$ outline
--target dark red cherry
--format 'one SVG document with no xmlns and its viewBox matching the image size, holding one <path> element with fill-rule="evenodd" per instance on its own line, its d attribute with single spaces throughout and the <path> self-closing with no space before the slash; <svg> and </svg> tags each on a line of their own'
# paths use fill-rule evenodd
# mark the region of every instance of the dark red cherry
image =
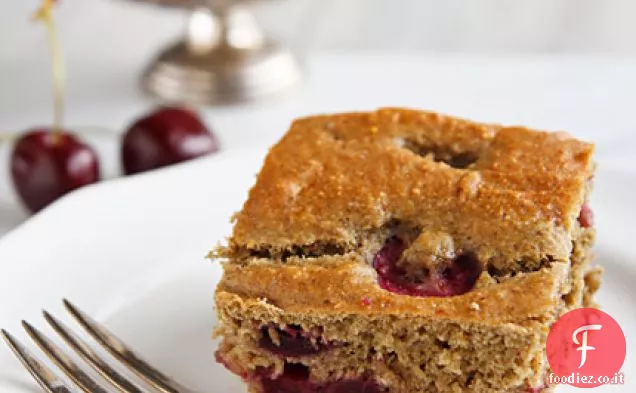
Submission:
<svg viewBox="0 0 636 393">
<path fill-rule="evenodd" d="M 44 128 L 28 131 L 16 141 L 11 157 L 11 173 L 14 186 L 25 206 L 32 212 L 37 212 L 61 196 L 80 187 L 99 181 L 100 175 L 99 164 L 97 155 L 93 149 L 76 138 L 72 133 L 65 131 L 54 131 Z"/>
<path fill-rule="evenodd" d="M 412 296 L 419 296 L 444 297 L 463 294 L 471 290 L 474 286 L 481 272 L 481 268 L 477 260 L 470 254 L 461 255 L 452 261 L 440 271 L 430 272 L 427 276 L 420 278 L 409 277 L 405 271 L 399 267 L 397 263 L 406 247 L 403 241 L 397 238 L 391 238 L 374 257 L 373 265 L 377 272 L 380 287 L 394 293 Z"/>
<path fill-rule="evenodd" d="M 122 145 L 122 156 L 124 172 L 128 174 L 133 174 L 174 164 L 218 151 L 218 144 L 216 138 L 207 128 L 199 116 L 194 112 L 188 109 L 173 107 L 163 107 L 144 117 L 139 119 L 128 129 L 123 138 Z"/>
<path fill-rule="evenodd" d="M 296 364 L 286 363 L 283 374 L 275 379 L 263 378 L 262 381 L 263 393 L 317 393 L 318 391 L 317 387 L 309 381 L 309 371 L 307 367 L 301 364 Z"/>
<path fill-rule="evenodd" d="M 263 393 L 380 393 L 380 388 L 375 380 L 365 377 L 340 380 L 319 384 L 310 381 L 308 368 L 305 365 L 286 363 L 283 374 L 275 379 L 270 379 L 266 378 L 262 379 Z"/>
</svg>

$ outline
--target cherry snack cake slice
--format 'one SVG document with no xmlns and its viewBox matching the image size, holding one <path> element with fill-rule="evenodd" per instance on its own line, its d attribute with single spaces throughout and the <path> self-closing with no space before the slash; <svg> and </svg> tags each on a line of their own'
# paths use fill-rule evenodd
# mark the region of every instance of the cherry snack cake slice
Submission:
<svg viewBox="0 0 636 393">
<path fill-rule="evenodd" d="M 599 285 L 601 270 L 591 264 L 594 237 L 593 218 L 587 202 L 594 170 L 593 146 L 563 134 L 478 123 L 434 113 L 402 109 L 383 109 L 368 113 L 349 113 L 305 118 L 295 121 L 283 139 L 272 148 L 243 208 L 235 217 L 235 225 L 228 243 L 211 254 L 223 260 L 224 275 L 216 291 L 216 306 L 220 324 L 217 334 L 223 338 L 216 359 L 245 380 L 251 393 L 543 392 L 553 389 L 544 382 L 549 369 L 544 348 L 551 324 L 562 314 L 576 307 L 594 306 L 593 295 Z"/>
</svg>

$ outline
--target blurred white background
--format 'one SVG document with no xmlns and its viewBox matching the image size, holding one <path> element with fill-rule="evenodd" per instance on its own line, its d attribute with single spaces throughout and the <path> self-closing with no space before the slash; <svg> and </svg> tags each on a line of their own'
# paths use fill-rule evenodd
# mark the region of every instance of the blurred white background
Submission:
<svg viewBox="0 0 636 393">
<path fill-rule="evenodd" d="M 380 50 L 454 52 L 560 52 L 636 54 L 636 25 L 633 20 L 636 13 L 636 2 L 631 0 L 338 0 L 282 0 L 261 2 L 258 13 L 265 26 L 296 47 L 311 50 Z M 178 33 L 184 13 L 156 9 L 142 5 L 131 4 L 124 0 L 61 0 L 59 13 L 66 47 L 72 53 L 89 53 L 96 48 L 115 54 L 126 47 L 141 48 L 154 45 Z M 0 6 L 0 58 L 3 63 L 22 60 L 25 55 L 44 55 L 41 32 L 29 25 L 27 17 L 37 4 L 37 0 L 4 0 Z"/>
<path fill-rule="evenodd" d="M 485 57 L 502 56 L 562 57 L 583 56 L 588 60 L 636 57 L 636 2 L 632 0 L 272 0 L 256 1 L 256 12 L 262 25 L 286 44 L 307 57 L 320 53 L 342 54 L 381 53 L 384 58 L 396 55 L 435 57 L 460 55 Z M 183 34 L 188 16 L 186 11 L 162 8 L 125 0 L 60 0 L 57 15 L 63 49 L 67 61 L 70 110 L 78 106 L 72 102 L 85 103 L 112 94 L 114 85 L 126 84 L 136 93 L 137 78 L 142 69 L 159 50 Z M 5 0 L 0 2 L 0 130 L 24 126 L 22 119 L 50 109 L 50 56 L 44 29 L 28 19 L 41 0 Z"/>
</svg>

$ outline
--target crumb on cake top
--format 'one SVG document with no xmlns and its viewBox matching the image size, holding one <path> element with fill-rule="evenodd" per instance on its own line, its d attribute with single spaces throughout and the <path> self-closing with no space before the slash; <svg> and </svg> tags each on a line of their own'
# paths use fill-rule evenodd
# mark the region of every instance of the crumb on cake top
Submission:
<svg viewBox="0 0 636 393">
<path fill-rule="evenodd" d="M 303 118 L 294 122 L 289 131 L 271 150 L 242 210 L 237 216 L 228 251 L 230 255 L 241 250 L 284 249 L 321 244 L 343 252 L 353 249 L 372 233 L 393 223 L 412 228 L 421 234 L 436 234 L 432 238 L 449 239 L 456 252 L 468 251 L 499 269 L 506 269 L 510 261 L 567 261 L 572 249 L 572 242 L 578 227 L 577 219 L 585 201 L 594 167 L 592 159 L 593 145 L 576 140 L 562 133 L 551 133 L 522 128 L 479 123 L 429 112 L 401 109 L 382 109 L 369 113 L 351 113 Z"/>
</svg>

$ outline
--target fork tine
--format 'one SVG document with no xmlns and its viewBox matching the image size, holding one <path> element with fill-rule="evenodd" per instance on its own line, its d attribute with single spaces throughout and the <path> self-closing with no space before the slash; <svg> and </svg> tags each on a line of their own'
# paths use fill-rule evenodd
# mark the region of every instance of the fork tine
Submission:
<svg viewBox="0 0 636 393">
<path fill-rule="evenodd" d="M 143 360 L 121 341 L 109 332 L 103 327 L 65 298 L 63 301 L 66 308 L 85 330 L 97 341 L 102 345 L 115 357 L 134 372 L 145 381 L 157 389 L 164 393 L 192 393 L 194 392 L 168 377 L 155 368 Z"/>
<path fill-rule="evenodd" d="M 106 379 L 124 393 L 142 393 L 143 391 L 110 366 L 100 357 L 79 337 L 55 317 L 46 311 L 43 311 L 44 318 L 50 325 L 64 340 L 70 347 Z"/>
<path fill-rule="evenodd" d="M 2 328 L 1 333 L 5 341 L 21 362 L 43 389 L 49 393 L 73 393 L 64 382 L 63 380 L 58 377 L 45 365 L 36 359 L 28 349 L 14 337 Z"/>
<path fill-rule="evenodd" d="M 87 393 L 108 393 L 102 387 L 89 376 L 74 362 L 55 344 L 36 328 L 31 325 L 26 321 L 22 321 L 22 325 L 27 332 L 36 343 L 50 359 L 54 361 L 59 368 L 69 377 L 83 390 Z"/>
</svg>

